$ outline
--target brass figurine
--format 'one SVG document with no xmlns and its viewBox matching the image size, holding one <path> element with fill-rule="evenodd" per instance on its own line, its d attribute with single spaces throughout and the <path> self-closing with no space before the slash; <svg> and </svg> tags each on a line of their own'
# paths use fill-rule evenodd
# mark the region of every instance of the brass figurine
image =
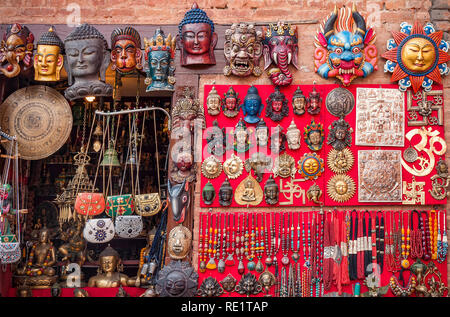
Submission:
<svg viewBox="0 0 450 317">
<path fill-rule="evenodd" d="M 249 159 L 245 160 L 244 164 L 245 168 L 248 173 L 253 169 L 257 181 L 260 182 L 262 181 L 263 175 L 266 171 L 270 171 L 272 168 L 272 158 L 269 156 L 261 152 L 254 152 Z"/>
<path fill-rule="evenodd" d="M 88 282 L 88 287 L 108 288 L 112 287 L 127 286 L 133 286 L 134 281 L 130 280 L 129 277 L 119 272 L 122 270 L 121 260 L 118 252 L 108 245 L 99 255 L 99 266 L 97 275 L 90 278 Z"/>
<path fill-rule="evenodd" d="M 283 178 L 289 178 L 287 177 L 295 178 L 295 173 L 296 175 L 297 170 L 295 166 L 295 159 L 291 156 L 285 153 L 283 153 L 275 158 L 275 160 L 273 170 L 273 176 L 275 177 L 279 176 Z"/>
<path fill-rule="evenodd" d="M 231 157 L 226 160 L 223 164 L 223 170 L 229 179 L 235 179 L 239 177 L 241 175 L 244 168 L 244 165 L 241 159 L 237 156 L 233 154 L 232 153 Z"/>
<path fill-rule="evenodd" d="M 27 259 L 25 266 L 16 270 L 16 284 L 23 284 L 24 280 L 32 289 L 50 288 L 57 280 L 56 270 L 52 267 L 56 264 L 56 250 L 51 241 L 49 235 L 49 230 L 45 227 L 40 230 L 39 236 L 39 240 L 34 243 Z"/>
<path fill-rule="evenodd" d="M 201 297 L 218 297 L 222 295 L 224 291 L 224 290 L 220 285 L 218 281 L 214 278 L 214 277 L 210 276 L 205 279 L 204 279 L 197 292 L 197 295 Z"/>
<path fill-rule="evenodd" d="M 327 164 L 330 170 L 337 174 L 342 174 L 346 173 L 352 169 L 354 162 L 354 158 L 353 154 L 349 148 L 344 148 L 343 150 L 339 151 L 332 149 L 329 151 L 327 159 Z"/>
<path fill-rule="evenodd" d="M 235 201 L 240 205 L 250 205 L 255 206 L 260 204 L 263 198 L 263 191 L 261 187 L 257 181 L 249 174 L 238 186 L 235 193 Z"/>
<path fill-rule="evenodd" d="M 205 177 L 210 179 L 217 178 L 222 172 L 222 164 L 219 159 L 218 159 L 214 156 L 210 156 L 204 160 L 201 167 L 202 171 L 202 173 Z"/>
<path fill-rule="evenodd" d="M 334 176 L 328 181 L 327 188 L 327 193 L 329 197 L 335 201 L 340 203 L 345 202 L 351 199 L 355 193 L 356 189 L 355 183 L 351 177 L 347 175 L 343 174 L 339 174 Z"/>
</svg>

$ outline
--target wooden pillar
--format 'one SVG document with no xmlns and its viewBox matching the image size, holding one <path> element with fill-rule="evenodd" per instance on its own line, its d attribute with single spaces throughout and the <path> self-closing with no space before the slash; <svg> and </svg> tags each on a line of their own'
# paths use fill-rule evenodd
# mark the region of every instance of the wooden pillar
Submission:
<svg viewBox="0 0 450 317">
<path fill-rule="evenodd" d="M 172 110 L 180 94 L 185 87 L 190 87 L 195 93 L 193 98 L 198 98 L 198 89 L 199 77 L 197 74 L 184 73 L 180 74 L 176 74 L 176 78 L 175 91 L 173 95 L 171 104 Z M 193 234 L 194 224 L 194 213 L 195 183 L 189 183 L 189 189 L 190 201 L 186 212 L 184 221 L 182 225 L 188 228 Z M 172 134 L 169 139 L 170 143 L 167 155 L 169 155 L 168 174 L 168 179 L 170 182 L 170 172 L 173 166 L 173 162 L 171 158 L 171 150 L 173 146 L 177 141 L 177 138 L 172 138 Z M 171 206 L 169 204 L 167 224 L 167 228 L 166 232 L 169 233 L 177 224 L 174 220 Z M 166 265 L 171 261 L 167 251 L 166 253 L 165 263 Z M 192 247 L 188 259 L 190 262 L 193 254 Z M 201 162 L 196 162 L 197 168 L 200 168 Z M 170 185 L 176 185 L 172 181 Z M 167 246 L 168 238 L 166 241 L 166 248 Z"/>
</svg>

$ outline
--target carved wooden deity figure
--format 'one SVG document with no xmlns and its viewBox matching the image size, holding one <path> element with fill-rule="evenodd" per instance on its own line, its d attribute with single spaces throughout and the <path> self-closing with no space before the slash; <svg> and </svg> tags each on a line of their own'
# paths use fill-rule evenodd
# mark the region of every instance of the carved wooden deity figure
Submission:
<svg viewBox="0 0 450 317">
<path fill-rule="evenodd" d="M 199 9 L 197 3 L 194 3 L 191 9 L 187 11 L 183 19 L 178 26 L 179 30 L 177 41 L 181 54 L 180 58 L 182 66 L 199 64 L 212 65 L 216 64 L 214 52 L 218 37 L 214 30 L 214 23 L 210 20 L 205 11 Z"/>
<path fill-rule="evenodd" d="M 226 65 L 224 68 L 224 75 L 226 76 L 233 75 L 241 77 L 246 77 L 252 74 L 255 76 L 260 76 L 262 72 L 261 68 L 259 66 L 260 59 L 262 55 L 262 32 L 256 29 L 254 24 L 234 23 L 231 28 L 226 30 L 225 36 L 224 51 L 226 61 Z"/>
<path fill-rule="evenodd" d="M 52 26 L 48 31 L 42 34 L 37 43 L 37 49 L 34 58 L 35 77 L 33 78 L 37 81 L 60 81 L 60 74 L 64 61 L 64 45 L 62 41 L 54 31 Z"/>
<path fill-rule="evenodd" d="M 286 86 L 292 83 L 293 78 L 292 74 L 288 68 L 288 65 L 291 64 L 298 69 L 298 40 L 296 27 L 279 21 L 277 24 L 270 24 L 268 28 L 263 28 L 263 43 L 264 67 L 265 71 L 273 62 L 277 67 L 269 70 L 269 76 L 275 86 Z"/>
<path fill-rule="evenodd" d="M 124 75 L 132 73 L 136 70 L 140 70 L 143 68 L 142 61 L 143 56 L 140 48 L 141 46 L 141 41 L 139 33 L 133 27 L 127 27 L 123 28 L 116 28 L 111 35 L 111 60 L 112 62 L 111 69 L 116 70 L 119 74 Z"/>
<path fill-rule="evenodd" d="M 110 54 L 108 50 L 108 45 L 103 35 L 95 28 L 88 24 L 84 24 L 75 28 L 64 41 L 66 55 L 66 59 L 65 63 L 68 76 L 68 83 L 70 87 L 65 90 L 65 97 L 70 100 L 82 98 L 89 96 L 111 96 L 114 88 L 110 85 L 105 83 L 106 70 L 110 62 Z"/>
<path fill-rule="evenodd" d="M 0 47 L 0 74 L 2 74 L 9 78 L 17 77 L 21 71 L 25 71 L 31 68 L 33 62 L 32 60 L 34 36 L 27 27 L 16 23 L 8 26 L 1 42 Z"/>
</svg>

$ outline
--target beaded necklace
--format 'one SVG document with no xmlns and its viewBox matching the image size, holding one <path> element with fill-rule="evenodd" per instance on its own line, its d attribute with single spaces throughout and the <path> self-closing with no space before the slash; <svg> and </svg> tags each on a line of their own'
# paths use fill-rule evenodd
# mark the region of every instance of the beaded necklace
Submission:
<svg viewBox="0 0 450 317">
<path fill-rule="evenodd" d="M 431 232 L 429 222 L 428 214 L 426 211 L 422 211 L 420 215 L 425 215 L 423 219 L 421 216 L 422 228 L 422 241 L 423 255 L 423 259 L 428 262 L 431 258 Z"/>
<path fill-rule="evenodd" d="M 209 225 L 209 233 L 208 248 L 209 260 L 206 266 L 207 269 L 215 270 L 217 267 L 214 257 L 215 259 L 215 247 L 216 243 L 215 239 L 217 234 L 217 227 L 216 229 L 214 225 L 213 227 L 213 215 L 210 216 L 211 224 L 207 224 Z"/>
<path fill-rule="evenodd" d="M 280 283 L 279 296 L 282 297 L 287 297 L 288 295 L 287 279 L 286 272 L 286 268 L 284 265 L 281 269 L 281 278 Z"/>
<path fill-rule="evenodd" d="M 238 223 L 238 227 L 240 232 L 238 232 L 239 244 L 240 246 L 239 251 L 239 255 L 238 260 L 239 258 L 238 269 L 238 273 L 242 275 L 245 273 L 245 268 L 243 262 L 244 255 L 245 249 L 245 232 L 243 227 L 245 227 L 244 220 L 244 214 L 242 217 L 242 223 L 241 221 L 242 228 Z M 239 223 L 239 214 L 238 216 L 238 221 Z M 237 253 L 238 249 L 237 247 L 236 251 Z"/>
<path fill-rule="evenodd" d="M 363 235 L 364 251 L 364 260 L 365 276 L 367 276 L 371 273 L 369 270 L 371 261 L 372 253 L 372 245 L 371 236 L 367 233 L 369 232 L 369 228 L 371 228 L 371 216 L 370 212 L 366 210 L 363 217 L 364 237 Z M 369 214 L 368 227 L 366 225 L 366 215 Z"/>
<path fill-rule="evenodd" d="M 220 247 L 221 249 L 218 256 L 219 260 L 217 268 L 219 273 L 223 273 L 225 270 L 225 266 L 226 246 L 226 216 L 222 218 L 223 214 L 221 214 L 219 228 L 219 238 L 221 241 L 219 248 L 218 246 L 218 252 Z M 222 227 L 222 235 L 220 232 L 220 227 Z"/>
<path fill-rule="evenodd" d="M 349 275 L 351 280 L 356 280 L 357 278 L 357 273 L 356 275 L 357 269 L 357 214 L 356 210 L 352 210 L 350 218 L 351 223 L 350 230 L 351 239 L 349 242 Z M 353 217 L 353 213 L 356 213 L 356 217 Z"/>
<path fill-rule="evenodd" d="M 390 230 L 387 235 L 386 238 L 385 250 L 387 269 L 390 272 L 395 272 L 396 270 L 395 254 L 395 250 L 393 238 L 393 232 L 394 220 L 393 213 L 391 213 L 390 220 Z"/>
<path fill-rule="evenodd" d="M 274 250 L 275 243 L 274 238 L 275 240 L 275 227 L 272 219 L 272 215 L 270 212 L 270 225 L 268 225 L 266 219 L 265 221 L 266 225 L 265 226 L 265 241 L 267 253 L 267 258 L 266 256 L 265 262 L 267 266 L 271 266 L 273 263 L 272 255 Z M 265 213 L 265 220 L 267 216 L 267 213 Z M 270 248 L 269 245 L 269 240 L 270 242 Z M 270 233 L 270 238 L 269 235 L 269 231 Z"/>
<path fill-rule="evenodd" d="M 296 233 L 297 233 L 296 237 L 296 241 L 295 241 L 294 240 L 295 229 L 294 231 L 294 215 L 291 229 L 291 248 L 293 252 L 291 256 L 292 260 L 296 263 L 300 258 L 300 253 L 299 255 L 300 249 L 300 215 L 298 212 L 297 217 L 297 222 Z M 296 242 L 295 247 L 294 246 L 294 242 Z"/>
<path fill-rule="evenodd" d="M 237 228 L 236 245 L 236 256 L 239 260 L 238 265 L 238 273 L 242 275 L 245 271 L 244 262 L 243 263 L 244 255 L 244 231 L 241 227 L 240 216 L 240 214 L 238 214 L 238 224 Z M 242 219 L 242 224 L 244 223 L 244 219 Z"/>
<path fill-rule="evenodd" d="M 332 227 L 331 220 L 328 219 L 327 215 L 325 215 L 324 243 L 324 263 L 323 261 L 324 269 L 324 274 L 323 278 L 325 291 L 329 291 L 330 290 L 333 278 L 333 265 L 334 261 L 333 260 L 334 252 L 331 239 L 332 239 L 332 235 L 331 231 Z"/>
<path fill-rule="evenodd" d="M 250 227 L 251 229 L 249 236 L 249 251 L 247 257 L 248 262 L 247 265 L 248 270 L 251 271 L 255 270 L 256 266 L 256 263 L 254 262 L 255 254 L 255 237 L 256 235 L 255 230 L 257 230 L 257 228 L 255 225 L 255 216 L 256 215 L 252 214 L 252 223 Z"/>
<path fill-rule="evenodd" d="M 342 226 L 340 234 L 341 236 L 341 244 L 342 260 L 341 264 L 342 280 L 342 284 L 347 286 L 350 282 L 348 270 L 349 265 L 348 262 L 348 234 L 347 236 L 348 229 L 347 227 L 348 223 L 348 219 L 347 219 L 349 215 L 347 211 L 344 216 L 343 214 L 343 217 L 341 225 Z"/>
<path fill-rule="evenodd" d="M 202 274 L 206 271 L 206 253 L 207 247 L 206 242 L 207 238 L 206 235 L 207 228 L 203 229 L 203 216 L 201 213 L 199 216 L 200 221 L 199 226 L 200 226 L 199 235 L 199 270 Z"/>
<path fill-rule="evenodd" d="M 235 263 L 234 258 L 235 241 L 236 237 L 235 234 L 236 230 L 235 225 L 235 217 L 230 215 L 228 215 L 229 219 L 228 222 L 227 241 L 226 251 L 228 255 L 226 259 L 225 264 L 227 266 L 234 266 Z M 233 224 L 231 224 L 231 220 L 233 220 Z"/>
<path fill-rule="evenodd" d="M 215 224 L 214 235 L 215 233 L 214 242 L 214 255 L 217 261 L 218 260 L 219 260 L 220 255 L 221 235 L 221 222 L 218 214 L 216 214 L 215 217 Z"/>
<path fill-rule="evenodd" d="M 288 297 L 292 297 L 294 296 L 295 288 L 295 281 L 294 268 L 295 262 L 294 265 L 291 263 L 289 265 L 288 284 L 287 293 Z"/>
<path fill-rule="evenodd" d="M 360 212 L 358 216 L 358 235 L 357 242 L 358 240 L 357 258 L 357 275 L 358 279 L 364 279 L 365 275 L 364 256 L 365 252 L 364 251 L 364 245 L 363 228 L 364 230 L 363 223 L 363 216 L 361 212 Z"/>
<path fill-rule="evenodd" d="M 442 263 L 446 260 L 447 256 L 448 248 L 447 231 L 446 222 L 446 216 L 445 211 L 442 211 L 443 217 L 442 237 L 441 238 L 441 233 L 440 216 L 441 212 L 438 212 L 438 231 L 437 252 L 437 259 L 438 263 Z"/>
<path fill-rule="evenodd" d="M 277 280 L 278 286 L 280 285 L 280 280 L 278 262 L 277 255 L 280 249 L 281 243 L 281 213 L 279 213 L 278 222 L 277 244 L 276 251 L 275 249 L 273 262 L 275 269 L 275 276 Z"/>
<path fill-rule="evenodd" d="M 289 220 L 288 218 L 288 223 L 286 227 L 286 215 L 284 212 L 282 220 L 283 221 L 282 230 L 282 252 L 283 258 L 282 256 L 281 263 L 286 267 L 289 263 L 289 259 L 288 255 L 289 251 Z"/>
<path fill-rule="evenodd" d="M 423 242 L 424 237 L 422 231 L 422 219 L 420 216 L 419 212 L 416 210 L 412 210 L 410 216 L 411 240 L 411 257 L 412 259 L 421 258 L 423 257 Z M 417 216 L 418 222 L 418 228 L 414 229 L 413 216 L 416 212 Z"/>
<path fill-rule="evenodd" d="M 295 297 L 301 297 L 302 295 L 302 288 L 301 271 L 301 266 L 300 262 L 297 262 L 296 265 L 296 273 L 295 290 Z"/>
<path fill-rule="evenodd" d="M 309 268 L 310 266 L 310 260 L 308 252 L 310 249 L 311 242 L 310 233 L 310 224 L 308 221 L 309 217 L 307 212 L 307 222 L 308 228 L 307 235 L 305 235 L 305 230 L 306 224 L 304 219 L 304 215 L 302 212 L 302 237 L 303 251 L 304 267 Z"/>
<path fill-rule="evenodd" d="M 437 222 L 437 215 L 436 210 L 430 210 L 430 217 L 429 215 L 430 221 L 429 220 L 431 237 L 430 241 L 431 253 L 431 259 L 436 261 L 437 257 L 437 239 L 438 235 Z"/>
<path fill-rule="evenodd" d="M 404 221 L 404 217 L 402 213 L 401 218 L 401 238 L 402 242 L 401 247 L 402 250 L 401 255 L 402 260 L 401 263 L 402 268 L 406 269 L 410 266 L 408 259 L 410 251 L 411 246 L 410 243 L 410 229 L 407 221 L 407 225 L 408 226 L 405 230 Z"/>
<path fill-rule="evenodd" d="M 394 251 L 393 253 L 395 261 L 396 269 L 399 269 L 401 260 L 401 253 L 402 235 L 399 222 L 400 222 L 401 213 L 398 210 L 397 212 L 393 212 L 393 219 L 395 223 L 395 230 L 393 231 L 392 238 L 393 243 L 394 247 Z M 398 223 L 394 215 L 397 213 L 399 214 L 398 221 Z"/>
<path fill-rule="evenodd" d="M 257 229 L 256 232 L 256 249 L 255 247 L 256 256 L 258 259 L 258 261 L 256 265 L 256 270 L 259 274 L 260 273 L 264 271 L 264 266 L 261 260 L 263 256 L 265 248 L 264 237 L 264 228 L 262 216 L 257 214 L 256 218 L 257 218 L 256 225 Z M 260 226 L 258 231 L 258 219 L 259 217 L 259 220 Z"/>
<path fill-rule="evenodd" d="M 376 232 L 377 242 L 377 263 L 379 264 L 380 268 L 380 274 L 383 272 L 384 262 L 383 260 L 384 256 L 385 232 L 385 224 L 384 215 L 382 211 L 379 211 L 377 214 Z M 378 213 L 381 213 L 380 221 L 378 224 Z"/>
</svg>

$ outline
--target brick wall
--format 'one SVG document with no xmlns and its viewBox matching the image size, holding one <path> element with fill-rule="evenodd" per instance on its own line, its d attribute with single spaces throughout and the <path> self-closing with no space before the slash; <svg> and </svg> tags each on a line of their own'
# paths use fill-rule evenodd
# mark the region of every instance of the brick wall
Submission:
<svg viewBox="0 0 450 317">
<path fill-rule="evenodd" d="M 142 0 L 138 1 L 102 0 L 81 1 L 61 0 L 3 0 L 0 9 L 0 24 L 18 23 L 29 24 L 62 24 L 71 23 L 79 11 L 80 23 L 103 24 L 126 24 L 177 25 L 192 4 L 193 0 Z M 299 54 L 299 70 L 294 72 L 294 84 L 311 84 L 315 81 L 319 84 L 335 83 L 331 80 L 326 81 L 314 73 L 313 60 L 313 38 L 321 20 L 333 10 L 334 6 L 352 5 L 351 1 L 333 0 L 329 1 L 315 0 L 197 0 L 199 7 L 205 10 L 216 24 L 230 24 L 234 22 L 255 22 L 266 23 L 280 20 L 297 22 L 301 47 Z M 398 31 L 400 23 L 405 21 L 411 23 L 417 20 L 423 23 L 431 20 L 438 29 L 445 32 L 444 38 L 449 41 L 450 21 L 448 0 L 434 0 L 430 1 L 416 0 L 355 0 L 358 11 L 364 15 L 377 34 L 376 44 L 380 55 L 386 50 L 386 42 L 391 36 L 391 31 Z M 213 74 L 199 75 L 199 98 L 203 101 L 203 85 L 212 83 L 233 85 L 244 84 L 272 84 L 265 74 L 258 78 L 225 78 L 220 70 Z M 366 79 L 357 79 L 358 84 L 380 84 L 389 83 L 390 75 L 383 72 L 384 59 L 380 58 L 378 64 L 379 69 Z M 445 118 L 450 118 L 450 76 L 446 76 L 443 81 L 445 92 Z M 198 214 L 200 210 L 200 187 L 198 183 L 195 189 L 194 217 L 195 221 L 194 232 L 197 232 Z M 446 120 L 445 126 L 447 146 L 450 147 L 450 120 Z M 194 233 L 194 254 L 198 248 L 198 236 Z M 196 268 L 197 257 L 193 256 L 193 264 Z M 445 156 L 450 163 L 450 150 Z M 142 36 L 150 36 L 153 34 L 142 34 Z"/>
</svg>

